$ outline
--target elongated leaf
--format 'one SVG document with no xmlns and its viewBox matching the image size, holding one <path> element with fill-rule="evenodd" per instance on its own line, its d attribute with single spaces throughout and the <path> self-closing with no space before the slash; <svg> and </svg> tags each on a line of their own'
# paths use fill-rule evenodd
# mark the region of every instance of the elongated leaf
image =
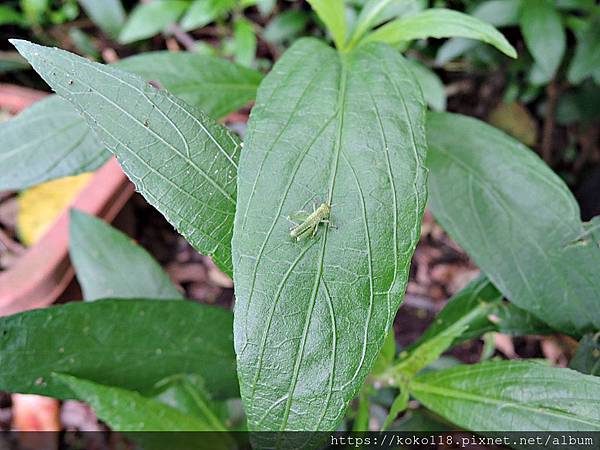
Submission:
<svg viewBox="0 0 600 450">
<path fill-rule="evenodd" d="M 0 150 L 0 162 L 3 168 L 0 172 L 0 189 L 13 189 L 18 190 L 53 179 L 89 171 L 98 167 L 106 161 L 110 154 L 69 102 L 54 96 L 39 102 L 15 118 L 0 125 L 0 141 L 4 142 Z M 129 72 L 137 74 L 146 80 L 154 80 L 187 103 L 198 107 L 211 117 L 219 118 L 242 107 L 254 98 L 262 76 L 258 71 L 242 67 L 224 59 L 184 52 L 171 52 L 161 51 L 146 53 L 119 61 L 116 66 Z"/>
<path fill-rule="evenodd" d="M 550 430 L 573 431 L 600 431 L 600 379 L 568 369 L 553 368 L 539 363 L 523 361 L 498 361 L 471 365 L 462 365 L 449 369 L 428 373 L 418 377 L 410 385 L 411 393 L 423 404 L 438 414 L 464 428 L 477 431 L 546 431 Z"/>
<path fill-rule="evenodd" d="M 62 372 L 93 381 L 149 394 L 158 381 L 175 374 L 197 374 L 205 380 L 207 390 L 218 397 L 233 397 L 238 392 L 231 332 L 233 315 L 228 311 L 184 301 L 132 300 L 104 300 L 87 303 L 72 303 L 0 318 L 0 389 L 11 392 L 34 393 L 61 398 L 74 398 L 74 393 L 51 377 L 51 372 Z"/>
<path fill-rule="evenodd" d="M 480 121 L 462 116 L 433 112 L 428 119 L 428 130 L 430 181 L 430 207 L 436 218 L 455 241 L 466 250 L 482 270 L 506 297 L 516 305 L 541 319 L 553 328 L 575 336 L 600 328 L 600 314 L 596 313 L 600 296 L 600 278 L 597 271 L 600 266 L 600 250 L 590 242 L 578 242 L 585 233 L 577 203 L 567 187 L 534 153 L 514 139 Z"/>
<path fill-rule="evenodd" d="M 191 415 L 200 419 L 209 426 L 212 430 L 219 431 L 226 431 L 227 429 L 222 420 L 221 416 L 226 419 L 227 409 L 225 401 L 214 401 L 204 386 L 204 381 L 199 377 L 192 375 L 177 375 L 157 383 L 157 389 L 161 390 L 154 398 L 159 401 L 173 407 L 187 415 Z"/>
<path fill-rule="evenodd" d="M 113 37 L 117 37 L 125 22 L 125 12 L 121 0 L 78 0 L 81 5 L 90 19 L 104 31 Z"/>
<path fill-rule="evenodd" d="M 335 44 L 338 49 L 344 49 L 347 31 L 346 17 L 345 15 L 344 0 L 308 0 L 308 1 L 319 17 L 327 27 L 333 39 Z"/>
<path fill-rule="evenodd" d="M 369 0 L 364 2 L 364 4 L 353 28 L 350 45 L 357 43 L 370 29 L 391 19 L 415 14 L 422 11 L 427 5 L 428 1 L 418 0 Z"/>
<path fill-rule="evenodd" d="M 234 31 L 234 36 L 233 40 L 235 61 L 239 64 L 246 67 L 252 67 L 256 54 L 257 41 L 253 26 L 248 20 L 239 20 L 235 22 Z"/>
<path fill-rule="evenodd" d="M 490 24 L 496 27 L 503 27 L 518 24 L 520 16 L 521 0 L 490 0 L 478 4 L 469 14 L 474 17 Z M 465 53 L 469 50 L 477 46 L 479 42 L 465 38 L 451 38 L 440 47 L 436 56 L 436 65 L 440 66 Z"/>
<path fill-rule="evenodd" d="M 160 51 L 140 54 L 123 60 L 116 65 L 118 68 L 137 75 L 148 81 L 153 80 L 157 82 L 171 93 L 188 103 L 199 108 L 210 117 L 217 119 L 239 109 L 255 98 L 256 92 L 262 78 L 262 74 L 255 70 L 240 66 L 225 59 L 188 52 L 176 52 Z"/>
<path fill-rule="evenodd" d="M 588 77 L 592 76 L 595 71 L 600 71 L 600 14 L 598 18 L 590 23 L 588 29 L 583 32 L 578 37 L 578 41 L 575 53 L 568 70 L 568 78 L 571 83 L 578 84 Z"/>
<path fill-rule="evenodd" d="M 67 99 L 83 114 L 91 128 L 119 160 L 125 172 L 148 201 L 158 209 L 198 251 L 212 257 L 223 271 L 232 274 L 230 245 L 236 198 L 236 177 L 239 139 L 224 127 L 215 123 L 199 111 L 166 92 L 158 90 L 138 77 L 114 68 L 95 63 L 61 50 L 40 46 L 23 41 L 12 42 L 57 93 Z"/>
<path fill-rule="evenodd" d="M 183 0 L 155 0 L 149 3 L 139 4 L 133 11 L 119 34 L 119 42 L 126 44 L 151 37 L 163 31 L 170 25 L 177 21 L 189 5 L 187 1 Z"/>
<path fill-rule="evenodd" d="M 535 61 L 544 74 L 544 81 L 548 81 L 554 76 L 560 65 L 566 48 L 566 37 L 560 16 L 554 4 L 554 1 L 546 0 L 526 0 L 522 2 L 522 7 L 520 23 L 525 42 Z"/>
<path fill-rule="evenodd" d="M 311 15 L 307 11 L 292 10 L 288 10 L 276 16 L 267 24 L 262 35 L 265 40 L 277 44 L 292 40 L 305 29 Z"/>
<path fill-rule="evenodd" d="M 95 300 L 103 298 L 141 298 L 174 299 L 183 297 L 160 266 L 143 248 L 136 244 L 128 237 L 101 220 L 73 209 L 71 213 L 69 242 L 70 248 L 70 256 L 86 300 Z"/>
<path fill-rule="evenodd" d="M 193 2 L 184 16 L 181 22 L 182 27 L 186 30 L 191 30 L 195 28 L 199 28 L 204 26 L 225 14 L 234 7 L 238 0 L 197 0 Z"/>
<path fill-rule="evenodd" d="M 431 339 L 458 322 L 463 322 L 467 327 L 466 331 L 453 341 L 453 345 L 472 339 L 478 338 L 488 332 L 495 331 L 507 334 L 517 335 L 549 334 L 553 332 L 549 327 L 529 313 L 508 302 L 502 301 L 503 297 L 496 287 L 485 277 L 481 276 L 451 298 L 432 324 L 410 348 L 414 348 Z"/>
<path fill-rule="evenodd" d="M 423 64 L 413 59 L 408 59 L 406 60 L 414 74 L 420 86 L 426 101 L 433 110 L 442 111 L 446 109 L 446 97 L 445 88 L 441 80 L 436 73 Z"/>
<path fill-rule="evenodd" d="M 424 101 L 407 65 L 396 50 L 381 44 L 363 46 L 342 55 L 318 40 L 302 38 L 289 49 L 261 85 L 250 122 L 238 180 L 239 196 L 233 244 L 236 294 L 235 336 L 241 389 L 250 427 L 259 430 L 328 430 L 336 428 L 347 404 L 357 393 L 376 358 L 402 298 L 410 261 L 418 236 L 425 199 L 424 138 Z M 332 204 L 330 218 L 336 229 L 320 224 L 316 235 L 297 242 L 290 237 L 287 215 L 306 208 L 314 201 Z"/>
<path fill-rule="evenodd" d="M 479 40 L 494 46 L 507 55 L 516 58 L 516 51 L 503 35 L 491 25 L 468 15 L 456 11 L 440 8 L 433 8 L 418 14 L 392 21 L 377 29 L 366 37 L 366 41 L 378 41 L 392 44 L 431 37 L 437 38 L 454 37 L 461 37 Z"/>
<path fill-rule="evenodd" d="M 38 102 L 13 119 L 0 124 L 0 135 L 2 142 L 0 149 L 0 190 L 19 190 L 52 179 L 68 175 L 74 175 L 96 169 L 106 161 L 110 155 L 97 140 L 87 125 L 68 102 L 57 97 L 51 97 Z"/>
<path fill-rule="evenodd" d="M 575 354 L 570 362 L 570 368 L 577 370 L 580 372 L 592 375 L 600 376 L 600 333 L 585 335 L 581 340 Z"/>
<path fill-rule="evenodd" d="M 58 382 L 64 384 L 77 398 L 91 405 L 100 420 L 105 422 L 115 431 L 207 431 L 212 430 L 210 426 L 197 417 L 185 414 L 171 407 L 152 399 L 144 397 L 133 391 L 101 384 L 64 374 L 53 374 L 52 378 Z"/>
</svg>

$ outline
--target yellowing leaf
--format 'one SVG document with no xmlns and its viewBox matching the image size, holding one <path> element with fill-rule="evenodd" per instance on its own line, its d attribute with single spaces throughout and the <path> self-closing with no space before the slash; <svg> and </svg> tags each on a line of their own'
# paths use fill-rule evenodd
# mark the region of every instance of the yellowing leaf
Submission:
<svg viewBox="0 0 600 450">
<path fill-rule="evenodd" d="M 35 244 L 88 182 L 92 174 L 86 173 L 76 176 L 63 178 L 44 183 L 25 190 L 19 195 L 18 202 L 19 207 L 17 218 L 17 225 L 20 238 L 24 245 L 29 246 Z"/>
</svg>

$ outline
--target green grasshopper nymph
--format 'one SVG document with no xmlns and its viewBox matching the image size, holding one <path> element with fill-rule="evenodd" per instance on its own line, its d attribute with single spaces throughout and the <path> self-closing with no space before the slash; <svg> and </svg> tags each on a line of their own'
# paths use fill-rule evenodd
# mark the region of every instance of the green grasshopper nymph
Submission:
<svg viewBox="0 0 600 450">
<path fill-rule="evenodd" d="M 325 223 L 333 226 L 329 220 L 332 206 L 326 203 L 322 203 L 317 209 L 316 206 L 311 214 L 305 211 L 299 211 L 288 217 L 288 220 L 297 225 L 291 228 L 290 235 L 298 241 L 306 237 L 316 235 L 320 223 Z"/>
</svg>

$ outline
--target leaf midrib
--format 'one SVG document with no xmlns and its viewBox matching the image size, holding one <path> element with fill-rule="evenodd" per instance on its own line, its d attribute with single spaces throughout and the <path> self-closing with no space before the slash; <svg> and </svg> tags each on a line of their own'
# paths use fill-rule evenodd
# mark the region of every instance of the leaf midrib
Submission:
<svg viewBox="0 0 600 450">
<path fill-rule="evenodd" d="M 310 326 L 311 318 L 316 302 L 323 269 L 326 250 L 326 246 L 329 228 L 325 227 L 323 231 L 321 249 L 320 255 L 317 261 L 317 269 L 314 284 L 309 303 L 309 307 L 304 321 L 305 323 L 302 335 L 296 355 L 292 376 L 292 380 L 288 391 L 286 403 L 284 407 L 284 415 L 280 429 L 282 432 L 287 426 L 294 392 L 298 381 L 301 364 L 304 356 L 304 352 Z M 347 90 L 346 82 L 347 78 L 346 55 L 341 53 L 337 53 L 341 64 L 337 112 L 339 118 L 339 122 L 334 150 L 334 164 L 329 183 L 328 203 L 331 204 L 333 196 L 340 157 L 342 152 L 341 147 L 344 119 L 344 112 Z M 327 411 L 326 407 L 323 411 Z"/>
<path fill-rule="evenodd" d="M 79 81 L 98 95 L 103 99 L 122 112 L 145 129 L 149 131 L 158 139 L 172 150 L 181 158 L 191 166 L 219 191 L 227 201 L 235 205 L 235 199 L 227 192 L 192 160 L 187 156 L 182 153 L 172 144 L 168 142 L 159 134 L 149 127 L 145 127 L 140 120 L 92 86 L 86 83 L 79 78 Z M 185 110 L 168 96 L 164 97 L 169 100 L 171 104 L 175 106 L 198 124 L 205 133 L 237 171 L 237 166 L 228 154 L 198 119 L 192 116 L 190 112 Z M 133 85 L 117 77 L 106 71 L 101 70 L 90 62 L 83 62 L 81 63 L 104 75 L 112 78 L 118 82 L 138 92 L 152 105 L 156 106 L 150 99 L 145 92 Z M 64 70 L 48 59 L 44 58 L 46 63 L 60 70 Z M 64 55 L 58 54 L 59 57 L 65 60 Z M 175 127 L 174 129 L 180 134 L 180 130 Z M 119 139 L 114 139 L 118 142 L 124 145 Z M 156 111 L 160 111 L 157 107 Z"/>
</svg>

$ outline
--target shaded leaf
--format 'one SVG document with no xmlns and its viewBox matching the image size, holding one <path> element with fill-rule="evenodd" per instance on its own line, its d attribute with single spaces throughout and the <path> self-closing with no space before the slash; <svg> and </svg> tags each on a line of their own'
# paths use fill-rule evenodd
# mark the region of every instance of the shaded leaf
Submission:
<svg viewBox="0 0 600 450">
<path fill-rule="evenodd" d="M 452 10 L 440 8 L 433 8 L 411 16 L 392 21 L 375 30 L 366 37 L 366 41 L 378 41 L 391 44 L 418 39 L 424 39 L 430 37 L 438 38 L 453 37 L 461 37 L 479 40 L 494 46 L 507 55 L 516 58 L 516 51 L 503 35 L 491 25 L 468 15 Z"/>
<path fill-rule="evenodd" d="M 416 378 L 410 385 L 411 394 L 430 409 L 456 424 L 469 430 L 482 431 L 546 431 L 550 430 L 573 431 L 600 431 L 600 410 L 597 406 L 600 401 L 600 379 L 568 369 L 554 368 L 543 364 L 525 361 L 496 361 L 472 365 L 463 365 L 440 371 L 427 373 Z"/>
<path fill-rule="evenodd" d="M 20 190 L 52 179 L 94 170 L 102 165 L 108 158 L 109 154 L 97 140 L 85 122 L 68 102 L 58 97 L 52 96 L 38 102 L 24 111 L 15 118 L 0 124 L 0 134 L 3 144 L 0 150 L 0 163 L 4 169 L 0 173 L 0 190 Z"/>
<path fill-rule="evenodd" d="M 149 253 L 130 238 L 101 220 L 73 209 L 70 218 L 69 253 L 86 301 L 104 298 L 142 298 L 173 299 L 182 298 L 181 294 L 173 284 L 169 277 Z"/>
<path fill-rule="evenodd" d="M 301 39 L 289 49 L 262 83 L 250 121 L 238 179 L 239 195 L 233 244 L 236 294 L 235 334 L 241 392 L 252 430 L 335 430 L 349 401 L 354 398 L 377 357 L 403 295 L 411 257 L 418 237 L 425 199 L 424 138 L 424 101 L 405 61 L 393 48 L 379 44 L 362 46 L 343 55 L 315 39 Z M 331 218 L 337 229 L 321 223 L 317 235 L 297 242 L 290 237 L 287 216 L 314 201 L 332 204 Z"/>
<path fill-rule="evenodd" d="M 308 22 L 310 17 L 308 13 L 304 11 L 294 10 L 287 10 L 276 16 L 268 23 L 264 30 L 262 37 L 267 41 L 278 44 L 291 40 L 304 30 Z"/>
<path fill-rule="evenodd" d="M 574 84 L 578 84 L 588 77 L 592 76 L 595 71 L 600 70 L 600 18 L 590 21 L 587 29 L 578 37 L 578 41 L 574 56 L 569 67 L 567 76 L 570 82 Z"/>
<path fill-rule="evenodd" d="M 257 40 L 252 24 L 246 20 L 236 20 L 234 27 L 234 35 L 233 39 L 234 51 L 234 59 L 239 64 L 246 67 L 252 67 L 256 56 Z"/>
<path fill-rule="evenodd" d="M 78 0 L 84 10 L 91 20 L 105 32 L 113 37 L 117 37 L 125 22 L 125 12 L 121 0 Z"/>
<path fill-rule="evenodd" d="M 175 52 L 162 51 L 145 53 L 122 60 L 117 64 L 118 68 L 135 74 L 147 80 L 155 80 L 172 94 L 180 98 L 190 105 L 196 106 L 210 117 L 215 118 L 220 118 L 242 107 L 255 98 L 257 88 L 262 78 L 262 74 L 255 70 L 240 66 L 225 59 L 186 52 Z"/>
<path fill-rule="evenodd" d="M 575 354 L 569 364 L 570 368 L 586 374 L 600 376 L 600 333 L 585 335 L 581 340 Z"/>
<path fill-rule="evenodd" d="M 176 22 L 190 4 L 184 0 L 155 0 L 151 2 L 139 4 L 132 12 L 123 27 L 119 35 L 119 42 L 126 44 L 151 37 L 163 31 L 170 25 Z"/>
<path fill-rule="evenodd" d="M 544 82 L 553 78 L 561 63 L 566 47 L 566 37 L 563 24 L 553 1 L 547 0 L 527 0 L 522 3 L 522 7 L 520 23 L 525 42 L 535 61 L 544 74 Z"/>
<path fill-rule="evenodd" d="M 207 390 L 217 397 L 233 397 L 238 392 L 231 332 L 232 326 L 232 315 L 230 311 L 180 300 L 174 301 L 136 300 L 104 300 L 86 303 L 74 303 L 21 313 L 0 319 L 0 389 L 12 392 L 31 393 L 61 398 L 74 398 L 74 393 L 50 376 L 52 372 L 61 372 L 111 386 L 135 390 L 141 393 L 151 393 L 158 381 L 175 374 L 197 374 L 205 380 Z"/>
<path fill-rule="evenodd" d="M 84 116 L 90 126 L 104 143 L 117 157 L 126 173 L 149 203 L 156 207 L 198 251 L 213 258 L 218 266 L 228 274 L 232 273 L 230 244 L 236 199 L 236 177 L 239 139 L 224 127 L 215 123 L 200 111 L 184 103 L 167 92 L 158 90 L 136 76 L 112 67 L 92 62 L 64 51 L 13 40 L 16 47 L 58 94 L 70 101 Z"/>
<path fill-rule="evenodd" d="M 210 431 L 212 427 L 197 417 L 185 414 L 171 407 L 152 399 L 144 397 L 133 391 L 101 384 L 69 375 L 56 373 L 51 376 L 56 382 L 64 384 L 78 399 L 86 402 L 93 408 L 99 419 L 105 422 L 115 431 Z"/>
<path fill-rule="evenodd" d="M 426 101 L 433 110 L 442 111 L 446 109 L 446 95 L 444 85 L 436 73 L 423 64 L 413 59 L 406 59 L 407 62 L 414 74 L 416 79 L 420 86 Z"/>
<path fill-rule="evenodd" d="M 4 144 L 0 150 L 0 162 L 5 170 L 0 171 L 0 189 L 21 189 L 52 179 L 94 170 L 105 162 L 110 154 L 89 128 L 85 121 L 68 102 L 56 96 L 52 96 L 35 104 L 13 119 L 0 125 L 0 138 Z M 154 80 L 187 103 L 197 106 L 212 117 L 219 118 L 242 107 L 254 98 L 262 76 L 259 72 L 239 66 L 224 59 L 184 52 L 172 52 L 163 51 L 145 53 L 119 61 L 115 66 L 139 75 L 146 80 Z"/>
<path fill-rule="evenodd" d="M 191 5 L 181 21 L 181 26 L 186 30 L 191 30 L 195 28 L 200 28 L 212 22 L 216 19 L 221 17 L 231 10 L 236 4 L 238 0 L 196 0 Z"/>
<path fill-rule="evenodd" d="M 578 244 L 578 237 L 585 232 L 577 203 L 564 182 L 555 174 L 529 149 L 503 133 L 477 120 L 458 115 L 435 113 L 429 115 L 427 127 L 429 148 L 430 188 L 430 208 L 441 225 L 449 234 L 473 259 L 494 284 L 511 302 L 564 333 L 577 336 L 600 328 L 600 315 L 589 313 L 597 310 L 597 300 L 600 296 L 600 278 L 597 273 L 600 262 L 600 249 L 590 243 Z"/>
<path fill-rule="evenodd" d="M 223 412 L 227 413 L 225 401 L 215 402 L 206 390 L 203 380 L 197 376 L 191 375 L 175 375 L 159 382 L 156 386 L 161 392 L 153 398 L 172 407 L 182 412 L 187 415 L 192 415 L 202 420 L 210 429 L 218 431 L 226 431 L 227 429 L 222 419 Z"/>
</svg>

